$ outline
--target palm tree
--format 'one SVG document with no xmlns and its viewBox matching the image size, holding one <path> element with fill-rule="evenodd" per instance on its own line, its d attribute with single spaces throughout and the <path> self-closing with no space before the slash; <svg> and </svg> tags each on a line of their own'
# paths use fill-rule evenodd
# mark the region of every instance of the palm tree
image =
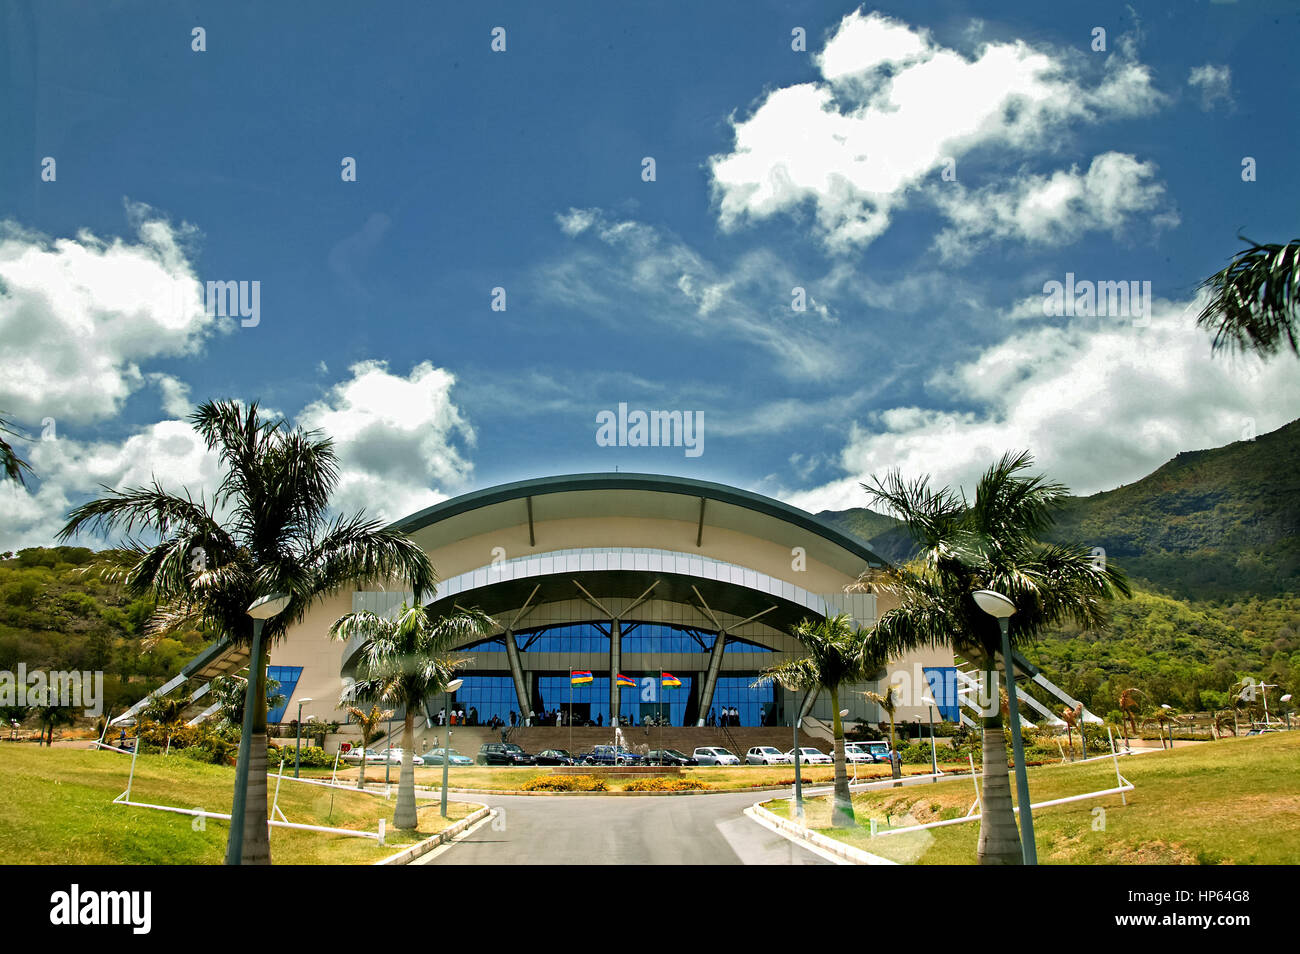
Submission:
<svg viewBox="0 0 1300 954">
<path fill-rule="evenodd" d="M 1198 316 L 1197 326 L 1214 331 L 1213 348 L 1254 352 L 1262 356 L 1274 355 L 1285 346 L 1300 356 L 1300 341 L 1297 336 L 1300 316 L 1300 238 L 1285 244 L 1259 244 L 1240 236 L 1250 247 L 1237 253 L 1226 267 L 1203 281 L 1200 288 L 1209 290 L 1211 297 Z"/>
<path fill-rule="evenodd" d="M 185 713 L 190 704 L 190 698 L 183 693 L 177 696 L 167 695 L 154 696 L 144 710 L 142 714 L 157 724 L 166 733 L 166 746 L 164 754 L 168 754 L 173 733 L 185 722 Z"/>
<path fill-rule="evenodd" d="M 348 692 L 354 698 L 379 701 L 404 710 L 401 767 L 398 798 L 393 823 L 398 829 L 415 829 L 418 825 L 414 788 L 413 748 L 415 715 L 429 695 L 442 693 L 468 657 L 452 657 L 449 652 L 457 645 L 488 634 L 494 625 L 492 619 L 476 608 L 431 619 L 423 605 L 403 604 L 395 616 L 386 617 L 370 612 L 354 612 L 339 618 L 329 630 L 335 639 L 362 638 L 358 678 Z"/>
<path fill-rule="evenodd" d="M 899 686 L 895 684 L 890 684 L 883 695 L 869 690 L 863 693 L 865 697 L 877 705 L 888 714 L 890 726 L 890 750 L 892 754 L 896 749 L 896 738 L 895 727 L 896 711 L 900 701 Z M 898 763 L 891 757 L 891 773 L 896 779 L 899 775 Z"/>
<path fill-rule="evenodd" d="M 774 682 L 791 692 L 825 689 L 830 693 L 833 714 L 835 779 L 831 822 L 834 827 L 852 828 L 856 826 L 845 764 L 844 734 L 839 702 L 839 689 L 843 684 L 860 681 L 879 670 L 878 661 L 864 652 L 865 632 L 854 628 L 849 613 L 816 621 L 804 619 L 791 630 L 791 634 L 802 643 L 808 655 L 765 670 L 755 682 L 754 687 Z"/>
<path fill-rule="evenodd" d="M 0 470 L 5 478 L 21 485 L 25 485 L 23 470 L 31 472 L 30 467 L 26 461 L 19 457 L 10 443 L 0 436 Z M 22 434 L 13 428 L 12 423 L 0 417 L 0 433 L 22 438 Z"/>
<path fill-rule="evenodd" d="M 399 581 L 419 595 L 433 590 L 437 577 L 424 551 L 403 534 L 361 514 L 330 519 L 330 499 L 339 479 L 333 442 L 318 433 L 289 428 L 283 419 L 263 419 L 256 403 L 245 407 L 234 401 L 205 402 L 189 419 L 225 471 L 212 501 L 167 492 L 158 484 L 113 492 L 73 510 L 60 536 L 66 538 L 86 528 L 130 534 L 142 529 L 161 541 L 148 546 L 130 539 L 125 563 L 108 575 L 121 579 L 130 595 L 155 599 L 160 607 L 150 626 L 158 633 L 192 627 L 211 627 L 239 646 L 253 645 L 254 628 L 247 609 L 256 599 L 278 593 L 289 597 L 285 610 L 266 621 L 250 665 L 252 728 L 248 744 L 241 744 L 241 771 L 248 778 L 242 818 L 233 819 L 226 863 L 270 864 L 266 787 L 266 672 L 269 648 L 292 625 L 302 621 L 315 601 L 344 587 Z M 236 851 L 235 825 L 243 826 L 242 851 Z"/>
<path fill-rule="evenodd" d="M 214 702 L 218 705 L 222 724 L 230 728 L 238 729 L 242 728 L 247 690 L 247 678 L 236 674 L 231 674 L 214 678 L 210 684 Z M 266 702 L 268 711 L 273 710 L 285 702 L 284 694 L 278 692 L 279 681 L 267 678 L 266 683 Z"/>
<path fill-rule="evenodd" d="M 40 740 L 41 744 L 52 747 L 55 728 L 61 726 L 75 724 L 77 716 L 74 708 L 60 703 L 58 693 L 47 686 L 41 699 L 34 708 L 36 713 L 41 735 Z"/>
<path fill-rule="evenodd" d="M 1125 574 L 1115 565 L 1094 559 L 1089 549 L 1074 545 L 1046 545 L 1037 538 L 1052 522 L 1052 511 L 1067 493 L 1065 486 L 1023 474 L 1033 464 L 1029 453 L 1006 454 L 979 479 L 973 502 L 950 488 L 932 490 L 926 476 L 907 484 L 896 470 L 864 487 L 873 500 L 897 514 L 918 545 L 918 552 L 908 564 L 873 572 L 862 577 L 861 588 L 895 593 L 900 604 L 879 617 L 872 636 L 877 651 L 891 658 L 919 648 L 944 646 L 982 664 L 986 699 L 996 700 L 996 660 L 1002 643 L 998 621 L 980 610 L 971 595 L 977 589 L 993 589 L 1010 597 L 1018 610 L 1009 622 L 1012 645 L 1023 645 L 1048 627 L 1070 619 L 1091 630 L 1105 624 L 1107 600 L 1117 593 L 1130 594 Z M 983 720 L 983 809 L 978 854 L 982 864 L 1020 864 L 1021 851 L 1012 804 L 1001 711 L 995 700 Z"/>
<path fill-rule="evenodd" d="M 360 707 L 349 705 L 346 709 L 358 727 L 361 737 L 361 756 L 359 766 L 359 772 L 358 789 L 364 789 L 365 783 L 366 751 L 370 744 L 382 736 L 379 726 L 393 715 L 392 710 L 382 711 L 374 704 L 368 712 Z"/>
</svg>

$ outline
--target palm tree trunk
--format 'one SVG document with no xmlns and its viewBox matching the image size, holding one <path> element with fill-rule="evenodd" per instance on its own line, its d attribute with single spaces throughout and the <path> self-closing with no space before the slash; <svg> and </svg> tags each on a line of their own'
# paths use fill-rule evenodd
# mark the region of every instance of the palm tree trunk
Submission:
<svg viewBox="0 0 1300 954">
<path fill-rule="evenodd" d="M 843 727 L 838 700 L 838 687 L 831 687 L 830 692 L 833 712 L 834 740 L 834 789 L 831 822 L 835 828 L 855 828 L 856 824 L 845 764 L 845 747 Z"/>
<path fill-rule="evenodd" d="M 993 699 L 993 714 L 982 719 L 983 777 L 981 793 L 982 810 L 977 852 L 978 862 L 983 865 L 1022 865 L 1023 858 L 1013 805 L 1005 741 L 1003 734 L 1000 704 L 994 681 L 994 660 L 990 654 L 985 669 L 985 699 Z"/>
<path fill-rule="evenodd" d="M 364 740 L 364 729 L 363 732 L 363 743 L 360 751 L 359 772 L 359 776 L 357 788 L 363 791 L 365 787 L 366 747 Z"/>
<path fill-rule="evenodd" d="M 248 780 L 243 822 L 244 828 L 241 865 L 271 865 L 268 818 L 267 761 L 266 685 L 267 673 L 267 654 L 264 641 L 259 647 L 258 658 L 251 661 L 250 678 L 255 678 L 254 708 L 250 741 Z"/>
<path fill-rule="evenodd" d="M 418 819 L 414 788 L 414 776 L 413 753 L 414 738 L 413 729 L 415 711 L 412 705 L 407 705 L 404 721 L 402 739 L 402 763 L 399 781 L 399 792 L 393 820 L 394 827 L 398 829 L 418 829 Z"/>
</svg>

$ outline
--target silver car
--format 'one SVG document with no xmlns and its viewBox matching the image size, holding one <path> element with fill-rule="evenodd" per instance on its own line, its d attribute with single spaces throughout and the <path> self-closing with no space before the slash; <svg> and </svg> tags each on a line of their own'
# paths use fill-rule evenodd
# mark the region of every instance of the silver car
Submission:
<svg viewBox="0 0 1300 954">
<path fill-rule="evenodd" d="M 790 757 L 773 746 L 756 746 L 747 751 L 745 762 L 751 765 L 764 765 L 791 764 Z"/>
<path fill-rule="evenodd" d="M 721 747 L 696 747 L 692 756 L 696 759 L 698 765 L 740 765 L 740 759 L 728 750 Z"/>
</svg>

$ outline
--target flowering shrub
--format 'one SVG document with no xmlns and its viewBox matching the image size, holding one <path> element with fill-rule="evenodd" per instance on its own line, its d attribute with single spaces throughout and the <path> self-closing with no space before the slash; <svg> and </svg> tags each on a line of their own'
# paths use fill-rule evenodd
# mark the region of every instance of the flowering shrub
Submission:
<svg viewBox="0 0 1300 954">
<path fill-rule="evenodd" d="M 608 786 L 605 780 L 591 775 L 544 775 L 532 778 L 520 788 L 525 791 L 572 791 L 601 792 L 608 791 Z"/>
<path fill-rule="evenodd" d="M 709 784 L 692 778 L 671 778 L 660 776 L 636 779 L 625 786 L 625 791 L 688 791 L 708 789 L 713 787 Z"/>
</svg>

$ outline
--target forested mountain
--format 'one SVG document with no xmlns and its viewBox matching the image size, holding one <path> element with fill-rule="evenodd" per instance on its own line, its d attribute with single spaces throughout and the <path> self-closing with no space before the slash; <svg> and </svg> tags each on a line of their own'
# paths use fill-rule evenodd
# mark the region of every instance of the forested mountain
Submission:
<svg viewBox="0 0 1300 954">
<path fill-rule="evenodd" d="M 1184 711 L 1221 707 L 1232 684 L 1243 675 L 1282 686 L 1274 695 L 1300 690 L 1300 441 L 1300 420 L 1258 438 L 1214 449 L 1182 453 L 1145 478 L 1111 491 L 1066 500 L 1047 539 L 1098 548 L 1128 572 L 1136 590 L 1134 598 L 1116 602 L 1111 623 L 1103 632 L 1083 634 L 1071 627 L 1045 637 L 1026 654 L 1093 710 L 1103 713 L 1115 708 L 1120 690 L 1134 686 Z M 894 519 L 864 508 L 823 512 L 818 516 L 865 541 L 880 556 L 895 561 L 908 558 L 913 545 Z"/>
<path fill-rule="evenodd" d="M 1214 449 L 1182 453 L 1140 481 L 1087 497 L 1070 497 L 1061 508 L 1048 539 L 1099 547 L 1144 588 L 1189 600 L 1230 600 L 1300 592 L 1300 420 L 1267 434 Z M 819 513 L 822 518 L 866 541 L 884 559 L 906 559 L 911 544 L 892 518 L 863 508 Z"/>
</svg>

